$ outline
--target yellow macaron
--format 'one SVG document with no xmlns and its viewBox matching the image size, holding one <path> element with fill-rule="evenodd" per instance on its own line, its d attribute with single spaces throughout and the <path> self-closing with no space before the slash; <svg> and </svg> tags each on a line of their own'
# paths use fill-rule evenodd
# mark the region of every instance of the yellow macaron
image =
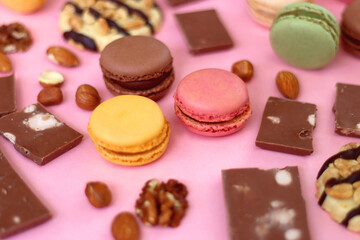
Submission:
<svg viewBox="0 0 360 240">
<path fill-rule="evenodd" d="M 150 99 L 145 97 L 133 95 L 122 95 L 110 99 L 100 104 L 93 112 L 90 118 L 88 126 L 88 132 L 96 148 L 104 158 L 116 164 L 132 166 L 147 164 L 159 158 L 165 152 L 169 139 L 170 131 L 170 127 L 157 103 Z"/>
<path fill-rule="evenodd" d="M 46 0 L 0 0 L 0 4 L 1 3 L 10 9 L 17 12 L 21 13 L 26 14 L 34 12 L 38 10 L 45 4 Z"/>
</svg>

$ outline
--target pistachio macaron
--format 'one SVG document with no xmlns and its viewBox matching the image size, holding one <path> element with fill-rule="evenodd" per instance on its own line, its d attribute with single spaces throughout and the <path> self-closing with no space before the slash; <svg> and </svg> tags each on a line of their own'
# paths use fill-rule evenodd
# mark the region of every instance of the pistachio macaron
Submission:
<svg viewBox="0 0 360 240">
<path fill-rule="evenodd" d="M 339 47 L 340 27 L 332 13 L 326 9 L 318 5 L 309 3 L 294 3 L 282 8 L 275 19 L 271 28 L 270 37 L 271 45 L 276 54 L 284 61 L 294 66 L 305 69 L 316 69 L 324 67 L 331 62 L 336 55 Z"/>
<path fill-rule="evenodd" d="M 160 157 L 165 151 L 169 140 L 170 132 L 170 127 L 163 114 L 159 106 L 152 100 L 143 96 L 131 95 L 122 95 L 110 99 L 100 104 L 93 112 L 90 118 L 88 126 L 88 132 L 96 148 L 102 157 L 111 162 L 122 165 L 132 166 L 143 165 L 154 161 Z"/>
</svg>

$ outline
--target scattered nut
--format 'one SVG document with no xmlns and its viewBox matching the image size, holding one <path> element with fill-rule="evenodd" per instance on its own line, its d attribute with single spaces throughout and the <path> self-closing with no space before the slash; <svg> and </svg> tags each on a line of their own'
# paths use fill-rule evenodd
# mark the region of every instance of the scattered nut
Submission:
<svg viewBox="0 0 360 240">
<path fill-rule="evenodd" d="M 32 42 L 32 38 L 29 31 L 25 26 L 20 23 L 15 22 L 8 25 L 4 25 L 6 24 L 0 26 L 0 52 L 7 53 L 12 53 L 20 51 L 27 51 L 30 46 L 31 46 Z"/>
<path fill-rule="evenodd" d="M 296 99 L 299 93 L 299 89 L 300 89 L 298 80 L 296 76 L 292 73 L 287 71 L 282 71 L 277 74 L 276 79 L 277 86 L 281 93 L 287 98 L 292 99 Z"/>
<path fill-rule="evenodd" d="M 86 84 L 84 84 L 79 86 L 76 92 L 76 102 L 79 107 L 85 110 L 92 110 L 96 108 L 100 103 L 101 99 L 96 89 L 90 85 Z"/>
<path fill-rule="evenodd" d="M 353 198 L 356 204 L 360 204 L 360 188 L 358 188 L 354 191 Z"/>
<path fill-rule="evenodd" d="M 335 198 L 343 199 L 347 199 L 352 197 L 353 195 L 353 189 L 352 184 L 346 183 L 340 183 L 342 184 L 333 185 L 335 186 L 325 188 L 325 193 Z"/>
<path fill-rule="evenodd" d="M 159 225 L 164 226 L 176 227 L 180 224 L 181 220 L 185 214 L 188 204 L 186 199 L 187 193 L 186 186 L 176 180 L 170 179 L 167 183 L 161 182 L 155 179 L 153 179 L 146 182 L 145 186 L 143 187 L 142 192 L 136 202 L 136 213 L 141 219 L 144 224 L 152 226 L 159 224 Z"/>
<path fill-rule="evenodd" d="M 56 87 L 47 87 L 49 88 L 45 88 L 40 91 L 37 97 L 37 101 L 43 105 L 45 106 L 56 105 L 61 103 L 63 99 L 63 96 L 61 91 L 60 88 Z"/>
<path fill-rule="evenodd" d="M 109 189 L 105 183 L 99 182 L 90 182 L 86 184 L 85 193 L 89 201 L 94 207 L 99 208 L 105 207 L 109 205 L 110 204 L 112 199 L 112 195 Z"/>
<path fill-rule="evenodd" d="M 60 73 L 53 71 L 45 71 L 41 73 L 39 77 L 39 83 L 44 87 L 59 87 L 63 84 L 64 80 L 64 78 Z"/>
<path fill-rule="evenodd" d="M 123 212 L 118 214 L 115 218 L 112 223 L 111 229 L 113 237 L 117 240 L 138 240 L 140 237 L 140 229 L 138 225 L 137 221 L 133 215 L 134 214 L 132 214 L 128 212 Z"/>
<path fill-rule="evenodd" d="M 240 60 L 242 61 L 235 62 L 232 66 L 232 72 L 241 78 L 243 81 L 247 82 L 247 81 L 251 80 L 254 71 L 252 63 L 247 60 Z"/>
<path fill-rule="evenodd" d="M 12 67 L 10 59 L 3 53 L 0 50 L 0 72 L 4 73 L 9 72 L 11 71 Z"/>
<path fill-rule="evenodd" d="M 63 47 L 57 46 L 52 46 L 47 49 L 47 55 L 50 60 L 55 63 L 65 67 L 75 67 L 79 65 L 79 61 L 76 55 L 69 50 Z"/>
</svg>

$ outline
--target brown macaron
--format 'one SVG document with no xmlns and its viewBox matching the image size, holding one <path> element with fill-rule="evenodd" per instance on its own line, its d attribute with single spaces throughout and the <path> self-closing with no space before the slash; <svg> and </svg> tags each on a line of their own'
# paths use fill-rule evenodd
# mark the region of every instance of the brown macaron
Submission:
<svg viewBox="0 0 360 240">
<path fill-rule="evenodd" d="M 116 95 L 138 95 L 147 97 L 152 99 L 157 100 L 164 96 L 170 87 L 174 80 L 173 61 L 171 54 L 167 46 L 160 41 L 152 37 L 142 36 L 127 36 L 114 41 L 105 47 L 101 54 L 100 61 L 100 65 L 102 70 L 105 83 L 110 92 Z"/>
<path fill-rule="evenodd" d="M 342 16 L 341 29 L 341 36 L 343 48 L 348 52 L 356 56 L 360 57 L 360 4 L 360 0 L 356 0 L 351 3 L 347 5 L 347 6 L 343 12 Z"/>
</svg>

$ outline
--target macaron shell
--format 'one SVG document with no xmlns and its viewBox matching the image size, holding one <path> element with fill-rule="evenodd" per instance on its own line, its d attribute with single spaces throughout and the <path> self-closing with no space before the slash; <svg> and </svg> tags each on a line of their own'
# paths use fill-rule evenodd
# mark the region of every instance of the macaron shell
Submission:
<svg viewBox="0 0 360 240">
<path fill-rule="evenodd" d="M 250 104 L 245 111 L 240 115 L 228 121 L 219 122 L 217 123 L 213 123 L 199 122 L 191 118 L 186 115 L 175 105 L 175 112 L 177 116 L 185 126 L 189 130 L 197 134 L 205 136 L 213 136 L 215 137 L 220 136 L 224 136 L 232 134 L 242 129 L 245 123 L 250 117 L 252 113 L 252 109 Z"/>
<path fill-rule="evenodd" d="M 94 145 L 102 157 L 111 162 L 117 164 L 127 166 L 135 166 L 144 165 L 152 162 L 156 160 L 161 157 L 164 153 L 167 147 L 170 135 L 170 128 L 168 123 L 166 122 L 164 129 L 166 130 L 166 134 L 162 140 L 159 145 L 155 145 L 150 149 L 146 151 L 130 154 L 125 154 L 122 152 L 117 152 L 109 150 L 97 144 Z M 161 138 L 157 139 L 160 140 Z"/>
<path fill-rule="evenodd" d="M 342 19 L 341 28 L 342 33 L 341 37 L 343 42 L 344 49 L 349 52 L 357 56 L 360 56 L 360 5 L 360 1 L 356 0 L 348 5 L 345 9 L 342 15 Z"/>
<path fill-rule="evenodd" d="M 241 79 L 231 72 L 219 69 L 201 69 L 203 70 L 196 71 L 188 75 L 179 83 L 175 97 L 176 105 L 186 114 L 199 121 L 212 122 L 226 121 L 231 119 L 240 114 L 249 103 L 249 98 L 246 84 Z"/>
<path fill-rule="evenodd" d="M 164 135 L 164 126 L 166 121 L 160 108 L 155 102 L 148 98 L 140 96 L 130 95 L 122 95 L 110 99 L 100 104 L 93 112 L 90 118 L 88 126 L 88 131 L 90 136 L 94 142 L 112 151 L 135 152 L 145 151 L 150 149 L 155 145 L 159 145 L 162 140 L 163 142 L 164 137 L 159 137 Z"/>
<path fill-rule="evenodd" d="M 141 77 L 145 79 L 149 74 L 149 78 L 153 78 L 162 75 L 168 67 L 170 65 L 172 65 L 172 56 L 167 46 L 160 41 L 152 37 L 146 36 L 127 36 L 114 41 L 105 47 L 101 54 L 100 61 L 101 66 L 114 75 L 114 78 L 124 76 L 128 78 L 134 77 L 135 79 Z"/>
</svg>

